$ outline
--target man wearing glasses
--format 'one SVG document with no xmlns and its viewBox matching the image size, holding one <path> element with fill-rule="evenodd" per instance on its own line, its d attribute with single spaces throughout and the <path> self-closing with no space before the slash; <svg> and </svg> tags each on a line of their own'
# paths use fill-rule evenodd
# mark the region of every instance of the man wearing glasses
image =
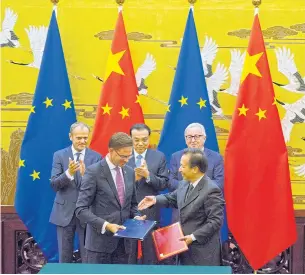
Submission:
<svg viewBox="0 0 305 275">
<path fill-rule="evenodd" d="M 146 196 L 151 195 L 158 195 L 160 191 L 165 190 L 168 186 L 168 168 L 167 168 L 165 155 L 160 151 L 149 149 L 150 138 L 151 130 L 146 124 L 136 124 L 131 127 L 130 132 L 133 143 L 133 155 L 128 162 L 128 165 L 134 169 L 136 182 L 135 184 L 136 188 L 137 200 L 140 201 Z M 142 263 L 147 265 L 158 263 L 151 235 L 149 236 L 143 241 L 142 250 L 143 256 Z M 149 209 L 144 210 L 143 212 L 147 217 L 150 220 L 160 221 L 160 206 L 154 206 Z M 129 258 L 129 263 L 134 264 L 137 262 L 137 246 L 135 241 L 133 244 L 133 252 Z"/>
<path fill-rule="evenodd" d="M 87 263 L 115 264 L 126 264 L 128 261 L 128 256 L 131 252 L 131 242 L 127 239 L 120 239 L 112 236 L 120 229 L 125 229 L 122 225 L 128 218 L 145 219 L 146 215 L 141 217 L 138 211 L 134 182 L 135 176 L 133 169 L 125 165 L 132 155 L 132 140 L 129 135 L 122 133 L 115 133 L 110 139 L 108 148 L 109 152 L 105 158 L 99 162 L 88 167 L 83 178 L 76 207 L 76 216 L 83 222 L 87 223 L 87 228 L 85 246 L 87 250 Z"/>
<path fill-rule="evenodd" d="M 205 129 L 203 125 L 198 123 L 192 123 L 187 126 L 185 130 L 185 141 L 188 148 L 194 148 L 201 149 L 208 161 L 208 168 L 206 174 L 209 178 L 213 180 L 219 188 L 223 191 L 224 173 L 224 169 L 223 160 L 222 156 L 218 153 L 209 149 L 205 148 L 204 145 L 206 138 L 206 134 Z M 173 191 L 177 189 L 180 181 L 183 179 L 181 173 L 179 172 L 180 162 L 181 158 L 183 154 L 183 150 L 173 153 L 170 162 L 170 172 L 169 191 Z M 178 221 L 178 211 L 175 209 L 173 209 L 173 216 L 172 221 L 174 222 Z"/>
</svg>

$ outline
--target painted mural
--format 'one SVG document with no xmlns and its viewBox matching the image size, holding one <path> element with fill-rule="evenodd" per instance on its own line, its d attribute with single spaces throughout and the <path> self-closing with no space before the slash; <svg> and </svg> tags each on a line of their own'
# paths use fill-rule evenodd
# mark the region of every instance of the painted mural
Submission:
<svg viewBox="0 0 305 275">
<path fill-rule="evenodd" d="M 1 51 L 1 204 L 13 205 L 16 182 L 16 176 L 19 164 L 19 152 L 27 122 L 43 53 L 47 30 L 53 6 L 49 0 L 2 0 L 0 41 Z M 305 11 L 305 0 L 263 0 L 260 9 L 260 19 L 266 46 L 284 137 L 288 148 L 291 179 L 295 209 L 305 209 Z M 146 123 L 152 128 L 152 147 L 157 146 L 165 115 L 172 85 L 189 7 L 188 0 L 126 0 L 123 9 L 123 13 L 139 92 Z M 220 149 L 223 154 L 231 123 L 231 116 L 233 112 L 250 31 L 253 21 L 254 9 L 250 0 L 200 0 L 195 4 L 194 13 L 201 50 L 202 60 Z M 59 0 L 57 14 L 72 92 L 78 119 L 93 126 L 98 101 L 100 94 L 118 9 L 115 0 Z"/>
</svg>

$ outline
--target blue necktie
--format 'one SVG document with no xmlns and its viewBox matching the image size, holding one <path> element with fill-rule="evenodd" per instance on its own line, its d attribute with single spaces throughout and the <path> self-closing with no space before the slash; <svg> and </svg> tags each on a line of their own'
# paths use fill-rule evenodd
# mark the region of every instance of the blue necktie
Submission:
<svg viewBox="0 0 305 275">
<path fill-rule="evenodd" d="M 138 155 L 136 158 L 136 167 L 140 167 L 142 163 L 142 161 L 141 161 L 143 157 L 141 156 L 143 155 Z"/>
</svg>

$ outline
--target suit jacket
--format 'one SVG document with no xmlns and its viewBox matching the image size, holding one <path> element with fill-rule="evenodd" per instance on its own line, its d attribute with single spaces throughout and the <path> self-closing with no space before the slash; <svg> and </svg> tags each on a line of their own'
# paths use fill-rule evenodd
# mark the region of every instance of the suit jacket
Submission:
<svg viewBox="0 0 305 275">
<path fill-rule="evenodd" d="M 136 182 L 136 191 L 137 201 L 140 202 L 145 196 L 152 195 L 157 196 L 159 192 L 168 188 L 168 172 L 165 155 L 161 152 L 156 150 L 147 149 L 146 155 L 145 156 L 145 160 L 147 164 L 150 176 L 150 181 L 147 183 L 145 177 Z M 143 215 L 147 215 L 147 219 L 154 220 L 159 222 L 160 218 L 160 208 L 157 206 L 153 206 L 152 208 L 142 211 Z M 127 165 L 134 169 L 135 167 L 135 158 L 134 156 L 128 161 Z"/>
<path fill-rule="evenodd" d="M 171 207 L 178 208 L 180 221 L 184 235 L 189 235 L 193 234 L 196 239 L 189 247 L 189 251 L 184 253 L 189 253 L 196 264 L 201 265 L 220 265 L 220 251 L 221 253 L 220 240 L 220 230 L 223 219 L 224 200 L 221 191 L 216 184 L 207 177 L 205 175 L 189 195 L 185 202 L 185 198 L 189 183 L 185 181 L 180 182 L 178 189 L 171 193 L 160 195 L 156 197 L 158 204 L 164 207 Z"/>
<path fill-rule="evenodd" d="M 80 220 L 82 222 L 87 223 L 86 239 L 85 244 L 85 248 L 91 251 L 108 253 L 112 253 L 117 247 L 120 238 L 113 237 L 113 233 L 106 231 L 103 235 L 101 232 L 105 221 L 121 225 L 125 222 L 126 219 L 133 218 L 138 215 L 142 215 L 138 211 L 135 189 L 134 182 L 135 178 L 133 169 L 125 165 L 122 169 L 125 185 L 125 196 L 124 205 L 121 206 L 115 184 L 112 177 L 110 169 L 105 159 L 104 159 L 87 168 L 82 180 L 82 183 L 76 207 L 76 215 Z M 131 249 L 129 241 L 125 239 L 125 252 L 130 253 Z"/>
<path fill-rule="evenodd" d="M 67 226 L 71 221 L 75 211 L 76 206 L 76 202 L 78 197 L 80 186 L 80 182 L 76 182 L 75 178 L 71 181 L 67 176 L 65 172 L 68 168 L 69 162 L 69 157 L 73 160 L 73 155 L 71 146 L 66 148 L 58 151 L 54 153 L 53 160 L 51 176 L 51 186 L 56 193 L 52 211 L 50 217 L 50 222 L 56 225 L 61 226 Z M 85 166 L 87 167 L 94 163 L 98 162 L 102 158 L 100 154 L 88 148 L 86 148 L 84 159 Z"/>
<path fill-rule="evenodd" d="M 206 173 L 207 176 L 214 181 L 223 192 L 224 178 L 224 167 L 223 160 L 222 156 L 218 153 L 209 149 L 205 148 L 204 149 L 204 154 L 206 157 L 208 161 L 208 169 Z M 174 153 L 171 158 L 170 163 L 170 173 L 169 190 L 172 191 L 177 190 L 179 181 L 183 180 L 181 173 L 179 172 L 180 162 L 183 152 L 183 150 Z"/>
</svg>

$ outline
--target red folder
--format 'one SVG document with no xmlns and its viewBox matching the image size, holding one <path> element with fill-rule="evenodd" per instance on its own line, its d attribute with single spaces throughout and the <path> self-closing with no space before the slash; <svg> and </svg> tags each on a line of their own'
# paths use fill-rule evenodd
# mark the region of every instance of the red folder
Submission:
<svg viewBox="0 0 305 275">
<path fill-rule="evenodd" d="M 184 236 L 179 222 L 173 224 L 156 230 L 152 232 L 153 241 L 155 246 L 157 256 L 159 261 L 163 260 L 167 258 L 178 254 L 188 250 L 188 247 L 185 241 L 179 241 L 179 237 L 180 238 Z"/>
</svg>

